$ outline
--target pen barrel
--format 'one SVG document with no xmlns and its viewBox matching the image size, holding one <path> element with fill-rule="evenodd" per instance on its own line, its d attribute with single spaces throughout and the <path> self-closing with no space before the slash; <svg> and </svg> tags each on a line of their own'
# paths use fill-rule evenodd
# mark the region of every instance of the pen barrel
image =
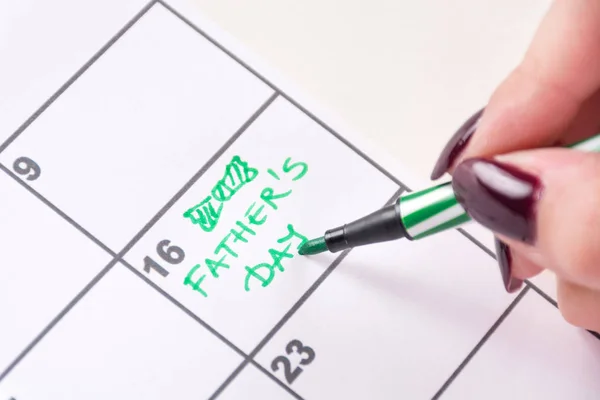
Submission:
<svg viewBox="0 0 600 400">
<path fill-rule="evenodd" d="M 569 148 L 576 149 L 581 151 L 596 152 L 600 152 L 600 134 L 587 139 L 585 139 L 569 146 Z"/>
<path fill-rule="evenodd" d="M 451 182 L 447 182 L 418 192 L 413 192 L 400 197 L 398 204 L 400 211 L 400 217 L 405 229 L 407 238 L 411 240 L 417 240 L 445 230 L 456 228 L 470 221 L 470 217 L 456 199 Z M 600 134 L 599 134 L 566 147 L 577 150 L 592 152 L 600 152 Z"/>
<path fill-rule="evenodd" d="M 435 186 L 419 192 L 414 192 L 400 197 L 399 204 L 401 219 L 407 234 L 407 238 L 411 240 L 416 240 L 450 229 L 455 228 L 471 220 L 456 198 L 450 182 Z"/>
</svg>

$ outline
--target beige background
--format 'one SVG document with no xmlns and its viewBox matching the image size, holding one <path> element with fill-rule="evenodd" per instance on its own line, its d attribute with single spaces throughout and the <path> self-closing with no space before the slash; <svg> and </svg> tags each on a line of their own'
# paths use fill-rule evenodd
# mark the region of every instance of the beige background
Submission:
<svg viewBox="0 0 600 400">
<path fill-rule="evenodd" d="M 440 150 L 453 132 L 463 121 L 484 104 L 494 88 L 521 58 L 537 26 L 550 4 L 550 0 L 303 0 L 259 0 L 251 1 L 217 0 L 194 0 L 199 10 L 301 88 L 310 96 L 343 119 L 349 126 L 364 134 L 416 172 L 419 177 L 427 178 Z"/>
</svg>

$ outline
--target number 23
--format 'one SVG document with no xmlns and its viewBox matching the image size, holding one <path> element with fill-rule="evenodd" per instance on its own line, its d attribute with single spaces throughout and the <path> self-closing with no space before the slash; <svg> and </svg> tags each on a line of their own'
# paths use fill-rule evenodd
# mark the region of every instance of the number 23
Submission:
<svg viewBox="0 0 600 400">
<path fill-rule="evenodd" d="M 309 365 L 314 359 L 316 354 L 311 347 L 303 345 L 301 341 L 294 339 L 287 344 L 286 348 L 286 352 L 288 355 L 294 353 L 294 352 L 301 355 L 300 365 Z M 271 367 L 274 372 L 278 371 L 280 364 L 283 364 L 284 372 L 288 384 L 292 384 L 295 380 L 304 370 L 299 366 L 292 370 L 291 361 L 285 356 L 277 356 L 272 362 Z"/>
</svg>

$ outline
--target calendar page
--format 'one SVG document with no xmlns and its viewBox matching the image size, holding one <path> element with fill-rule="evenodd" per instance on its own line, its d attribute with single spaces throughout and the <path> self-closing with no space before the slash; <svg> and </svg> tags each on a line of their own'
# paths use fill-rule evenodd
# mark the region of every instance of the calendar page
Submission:
<svg viewBox="0 0 600 400">
<path fill-rule="evenodd" d="M 298 256 L 297 248 L 309 238 L 382 207 L 415 188 L 401 159 L 390 162 L 368 150 L 366 137 L 335 128 L 324 113 L 311 106 L 274 73 L 202 15 L 192 1 L 90 1 L 60 0 L 53 2 L 2 2 L 0 86 L 0 272 L 0 400 L 165 399 L 566 399 L 597 399 L 600 392 L 600 342 L 592 333 L 569 326 L 557 311 L 551 276 L 541 275 L 515 294 L 505 293 L 491 247 L 477 227 L 449 231 L 421 241 L 398 241 L 312 256 Z"/>
</svg>

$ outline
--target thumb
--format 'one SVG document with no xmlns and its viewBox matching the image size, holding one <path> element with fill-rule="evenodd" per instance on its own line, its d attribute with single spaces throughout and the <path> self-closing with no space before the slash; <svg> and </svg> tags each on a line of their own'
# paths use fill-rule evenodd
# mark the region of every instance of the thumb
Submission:
<svg viewBox="0 0 600 400">
<path fill-rule="evenodd" d="M 600 154 L 570 149 L 553 148 L 521 151 L 491 158 L 472 158 L 458 165 L 453 175 L 453 187 L 458 200 L 472 218 L 495 233 L 512 251 L 524 256 L 536 265 L 553 271 L 561 278 L 582 286 L 600 290 L 600 192 Z"/>
</svg>

